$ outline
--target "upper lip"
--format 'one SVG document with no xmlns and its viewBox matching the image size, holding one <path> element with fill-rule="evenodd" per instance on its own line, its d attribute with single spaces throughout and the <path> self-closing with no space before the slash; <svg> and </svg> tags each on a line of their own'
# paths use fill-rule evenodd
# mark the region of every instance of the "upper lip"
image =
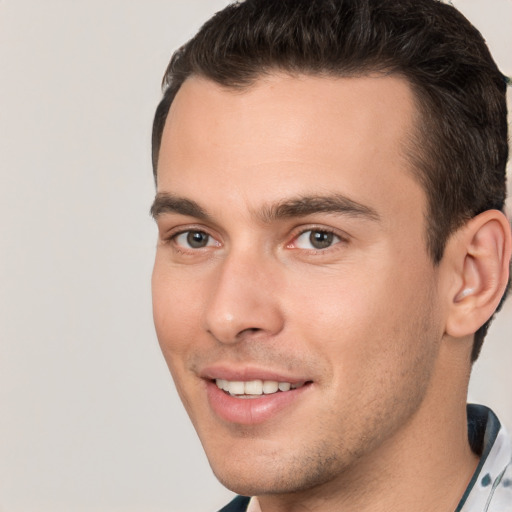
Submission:
<svg viewBox="0 0 512 512">
<path fill-rule="evenodd" d="M 291 384 L 304 382 L 312 380 L 303 376 L 293 375 L 282 371 L 265 368 L 260 368 L 252 366 L 236 367 L 231 367 L 227 365 L 212 365 L 203 368 L 199 373 L 200 377 L 207 380 L 221 379 L 231 381 L 247 381 L 258 380 L 269 381 L 286 382 Z"/>
</svg>

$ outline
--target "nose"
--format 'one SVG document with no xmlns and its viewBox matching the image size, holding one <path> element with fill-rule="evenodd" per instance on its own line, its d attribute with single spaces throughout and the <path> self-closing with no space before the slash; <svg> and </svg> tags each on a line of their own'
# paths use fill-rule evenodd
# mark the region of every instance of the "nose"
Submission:
<svg viewBox="0 0 512 512">
<path fill-rule="evenodd" d="M 213 283 L 206 311 L 206 330 L 218 341 L 225 344 L 236 343 L 248 337 L 261 336 L 270 337 L 281 331 L 284 319 L 279 302 L 279 286 L 274 265 L 269 261 L 247 255 L 231 254 L 224 259 Z"/>
</svg>

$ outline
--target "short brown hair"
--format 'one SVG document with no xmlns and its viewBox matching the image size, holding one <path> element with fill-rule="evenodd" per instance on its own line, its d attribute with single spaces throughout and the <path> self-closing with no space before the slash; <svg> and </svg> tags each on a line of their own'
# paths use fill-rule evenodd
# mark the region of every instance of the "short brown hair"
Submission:
<svg viewBox="0 0 512 512">
<path fill-rule="evenodd" d="M 426 245 L 435 264 L 441 260 L 448 237 L 469 219 L 488 209 L 503 210 L 506 196 L 506 163 L 508 158 L 506 80 L 497 67 L 480 33 L 454 7 L 435 0 L 247 0 L 229 5 L 206 22 L 195 37 L 183 46 L 173 56 L 163 79 L 164 96 L 157 109 L 153 127 L 153 169 L 156 181 L 160 143 L 170 105 L 184 81 L 192 75 L 204 77 L 224 86 L 234 88 L 248 87 L 264 74 L 274 71 L 342 77 L 378 73 L 397 74 L 406 78 L 414 90 L 420 115 L 416 133 L 411 136 L 413 149 L 410 155 L 415 174 L 425 191 L 428 199 Z M 491 319 L 476 332 L 471 360 L 477 358 Z"/>
</svg>

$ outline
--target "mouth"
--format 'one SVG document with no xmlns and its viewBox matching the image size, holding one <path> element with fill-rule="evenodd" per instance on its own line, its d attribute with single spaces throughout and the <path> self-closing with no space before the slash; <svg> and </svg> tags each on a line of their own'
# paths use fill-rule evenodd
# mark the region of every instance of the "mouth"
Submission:
<svg viewBox="0 0 512 512">
<path fill-rule="evenodd" d="M 260 398 L 264 395 L 272 395 L 278 393 L 284 393 L 301 388 L 310 382 L 306 381 L 293 383 L 289 382 L 282 382 L 274 380 L 258 380 L 260 379 L 245 381 L 233 381 L 219 378 L 214 380 L 217 388 L 223 391 L 230 396 L 243 399 L 255 399 Z"/>
<path fill-rule="evenodd" d="M 257 425 L 269 421 L 287 417 L 299 408 L 314 387 L 311 380 L 292 379 L 267 372 L 247 371 L 243 372 L 215 371 L 216 375 L 202 376 L 206 384 L 206 393 L 210 409 L 217 418 L 229 424 L 246 425 Z"/>
</svg>

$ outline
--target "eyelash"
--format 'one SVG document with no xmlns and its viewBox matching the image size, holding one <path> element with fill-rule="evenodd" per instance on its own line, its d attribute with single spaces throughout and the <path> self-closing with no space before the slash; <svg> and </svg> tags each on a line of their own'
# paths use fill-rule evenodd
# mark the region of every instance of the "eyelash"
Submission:
<svg viewBox="0 0 512 512">
<path fill-rule="evenodd" d="M 329 228 L 316 226 L 311 226 L 313 227 L 304 228 L 295 235 L 290 243 L 286 247 L 290 249 L 298 249 L 304 251 L 306 251 L 311 254 L 323 254 L 335 248 L 335 246 L 341 243 L 347 243 L 348 241 L 347 237 L 334 230 Z M 333 237 L 333 239 L 337 239 L 337 241 L 332 241 L 327 247 L 323 248 L 313 248 L 309 249 L 299 248 L 294 247 L 298 240 L 304 235 L 308 233 L 316 233 L 314 232 L 329 235 Z"/>
<path fill-rule="evenodd" d="M 313 226 L 302 229 L 293 236 L 292 241 L 286 244 L 287 249 L 304 251 L 310 254 L 323 254 L 331 250 L 340 243 L 348 243 L 347 237 L 332 229 L 317 226 Z M 208 244 L 213 240 L 217 243 L 212 247 L 218 247 L 222 245 L 214 236 L 207 231 L 199 227 L 196 228 L 192 226 L 187 229 L 183 229 L 173 232 L 163 239 L 163 243 L 172 244 L 177 253 L 188 255 L 196 253 L 202 249 L 206 249 L 212 245 L 207 245 L 195 248 L 191 247 L 186 247 L 177 243 L 178 237 L 187 234 L 196 233 L 205 235 L 208 239 Z M 302 236 L 310 232 L 312 233 L 316 232 L 332 236 L 334 240 L 326 248 L 298 248 L 294 246 Z"/>
<path fill-rule="evenodd" d="M 207 245 L 203 247 L 195 248 L 190 247 L 186 247 L 177 243 L 177 240 L 180 236 L 193 233 L 202 234 L 208 237 L 208 244 L 211 240 L 215 240 L 217 242 L 217 246 L 220 246 L 215 237 L 202 228 L 192 226 L 187 229 L 182 229 L 178 231 L 173 231 L 163 239 L 163 242 L 167 244 L 172 244 L 175 251 L 179 253 L 188 255 L 192 253 L 196 253 L 201 249 L 206 248 L 211 246 Z"/>
</svg>

